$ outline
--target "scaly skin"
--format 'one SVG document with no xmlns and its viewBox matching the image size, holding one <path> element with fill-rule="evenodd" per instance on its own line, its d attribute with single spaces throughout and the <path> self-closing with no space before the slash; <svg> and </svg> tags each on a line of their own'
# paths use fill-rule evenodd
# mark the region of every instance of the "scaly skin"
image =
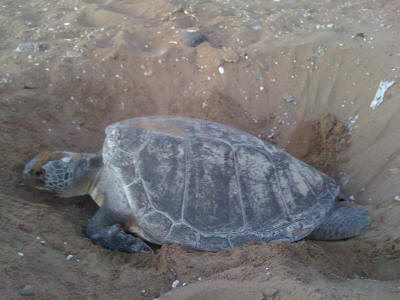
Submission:
<svg viewBox="0 0 400 300">
<path fill-rule="evenodd" d="M 345 203 L 343 204 L 337 204 L 328 214 L 322 224 L 313 231 L 308 237 L 308 238 L 316 240 L 341 240 L 357 236 L 368 228 L 372 221 L 371 217 L 367 215 L 366 209 L 362 207 L 352 208 Z"/>
</svg>

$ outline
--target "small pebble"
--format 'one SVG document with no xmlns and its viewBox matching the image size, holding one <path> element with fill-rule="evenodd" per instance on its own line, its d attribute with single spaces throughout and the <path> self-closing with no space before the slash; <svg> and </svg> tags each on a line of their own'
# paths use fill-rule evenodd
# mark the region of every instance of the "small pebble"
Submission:
<svg viewBox="0 0 400 300">
<path fill-rule="evenodd" d="M 82 57 L 82 54 L 80 52 L 72 50 L 67 50 L 66 53 L 66 57 L 73 58 Z"/>
<path fill-rule="evenodd" d="M 285 102 L 290 103 L 295 101 L 295 98 L 292 96 L 286 96 L 283 98 Z"/>
<path fill-rule="evenodd" d="M 400 195 L 396 195 L 395 197 L 394 195 L 394 200 L 399 201 L 400 201 Z"/>
<path fill-rule="evenodd" d="M 28 52 L 32 51 L 37 52 L 43 52 L 49 49 L 49 45 L 47 44 L 36 42 L 32 43 L 23 43 L 19 44 L 15 50 L 15 51 L 20 52 Z"/>
<path fill-rule="evenodd" d="M 20 252 L 18 252 L 18 255 L 22 257 L 24 256 L 24 253 Z"/>
<path fill-rule="evenodd" d="M 33 285 L 26 285 L 24 288 L 19 291 L 19 294 L 23 296 L 33 296 L 34 294 L 34 289 Z"/>
<path fill-rule="evenodd" d="M 28 82 L 24 84 L 24 89 L 35 89 L 38 87 L 34 86 L 36 85 L 30 82 Z"/>
<path fill-rule="evenodd" d="M 222 74 L 220 75 L 224 74 L 224 69 L 221 65 L 218 69 L 220 74 Z"/>
<path fill-rule="evenodd" d="M 326 54 L 326 53 L 323 47 L 319 46 L 315 53 L 311 56 L 319 58 L 325 56 Z"/>
<path fill-rule="evenodd" d="M 67 260 L 71 260 L 73 257 L 73 255 L 69 255 L 66 257 Z"/>
<path fill-rule="evenodd" d="M 195 47 L 208 40 L 206 35 L 203 33 L 199 31 L 189 31 L 189 30 L 182 34 L 182 40 L 184 44 L 191 47 Z"/>
</svg>

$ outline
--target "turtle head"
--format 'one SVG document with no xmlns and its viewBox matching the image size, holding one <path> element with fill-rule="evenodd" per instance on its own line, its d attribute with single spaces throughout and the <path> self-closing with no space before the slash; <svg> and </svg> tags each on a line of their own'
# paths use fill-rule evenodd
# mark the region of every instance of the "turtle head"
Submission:
<svg viewBox="0 0 400 300">
<path fill-rule="evenodd" d="M 24 181 L 28 184 L 38 189 L 48 191 L 56 194 L 62 197 L 69 197 L 88 194 L 95 176 L 94 175 L 98 169 L 93 165 L 96 155 L 92 154 L 85 154 L 59 151 L 53 152 L 42 152 L 26 164 L 23 173 Z"/>
</svg>

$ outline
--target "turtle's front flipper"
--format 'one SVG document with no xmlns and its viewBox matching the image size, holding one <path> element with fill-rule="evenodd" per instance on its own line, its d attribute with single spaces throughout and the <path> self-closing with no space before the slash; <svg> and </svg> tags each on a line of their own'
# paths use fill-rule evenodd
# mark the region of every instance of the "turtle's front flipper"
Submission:
<svg viewBox="0 0 400 300">
<path fill-rule="evenodd" d="M 365 208 L 361 207 L 353 208 L 344 203 L 345 204 L 337 204 L 327 216 L 320 226 L 315 229 L 308 237 L 308 238 L 316 240 L 340 240 L 350 238 L 359 235 L 367 229 L 372 222 L 372 218 L 366 212 Z"/>
<path fill-rule="evenodd" d="M 112 212 L 108 209 L 101 207 L 90 221 L 85 233 L 88 238 L 92 240 L 93 243 L 98 244 L 108 249 L 131 253 L 153 253 L 152 249 L 139 238 L 127 233 L 122 230 L 113 216 Z"/>
</svg>

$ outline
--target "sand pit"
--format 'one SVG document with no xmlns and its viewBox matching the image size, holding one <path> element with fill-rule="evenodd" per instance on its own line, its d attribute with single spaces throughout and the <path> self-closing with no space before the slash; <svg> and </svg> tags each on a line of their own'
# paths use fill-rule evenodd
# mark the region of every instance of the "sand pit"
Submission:
<svg viewBox="0 0 400 300">
<path fill-rule="evenodd" d="M 295 299 L 398 299 L 400 295 L 400 86 L 399 4 L 395 1 L 285 1 L 90 1 L 86 0 L 42 1 L 17 1 L 0 2 L 0 124 L 1 128 L 0 159 L 0 291 L 5 299 L 31 298 L 36 299 Z M 265 245 L 254 244 L 216 253 L 201 252 L 174 245 L 161 247 L 154 255 L 129 255 L 106 250 L 92 244 L 83 234 L 87 221 L 97 209 L 89 197 L 61 199 L 19 185 L 23 164 L 40 151 L 65 149 L 80 152 L 95 152 L 101 148 L 105 125 L 127 118 L 157 114 L 189 116 L 220 122 L 249 132 L 277 145 L 334 177 L 341 185 L 344 193 L 358 205 L 365 205 L 374 219 L 371 229 L 355 239 L 331 243 L 305 240 L 294 244 L 276 243 Z M 385 93 L 382 103 L 373 110 L 370 106 L 382 81 L 396 81 Z M 188 32 L 201 32 L 206 38 L 198 37 L 191 46 L 187 40 Z"/>
</svg>

